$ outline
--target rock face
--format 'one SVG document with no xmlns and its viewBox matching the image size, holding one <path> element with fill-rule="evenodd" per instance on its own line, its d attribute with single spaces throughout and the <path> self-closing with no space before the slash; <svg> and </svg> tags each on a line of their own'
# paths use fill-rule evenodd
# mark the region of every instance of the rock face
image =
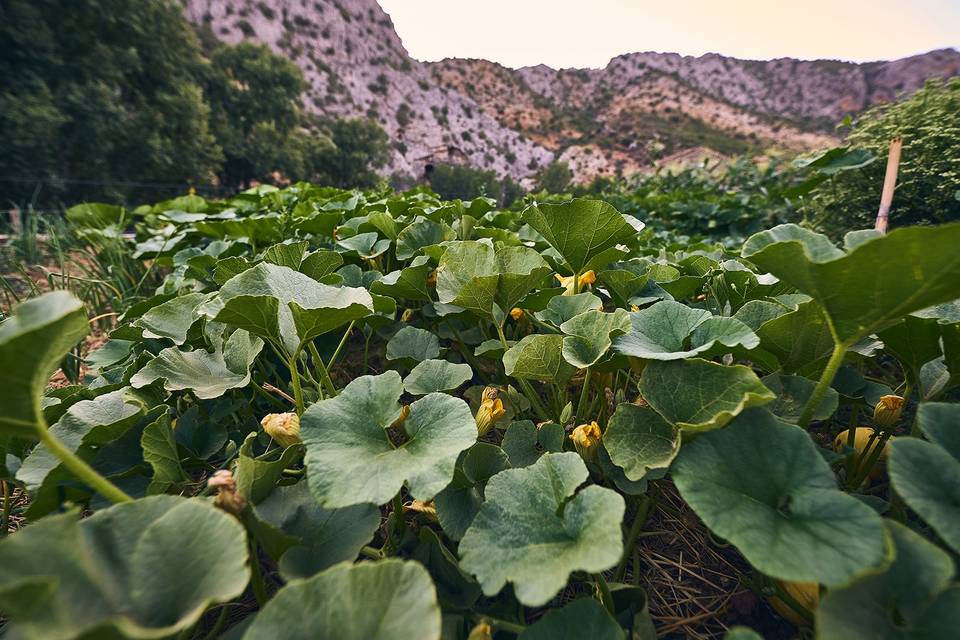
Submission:
<svg viewBox="0 0 960 640">
<path fill-rule="evenodd" d="M 411 59 L 388 17 L 375 0 L 184 0 L 186 18 L 199 25 L 207 25 L 219 39 L 233 43 L 246 39 L 260 41 L 299 64 L 309 84 L 304 106 L 315 112 L 333 116 L 366 116 L 376 119 L 393 140 L 394 151 L 388 170 L 417 177 L 429 163 L 461 162 L 520 179 L 531 176 L 554 159 L 568 160 L 578 180 L 640 171 L 658 159 L 701 148 L 728 155 L 777 148 L 804 150 L 832 144 L 832 125 L 847 115 L 917 89 L 928 77 L 960 75 L 960 53 L 949 48 L 895 61 L 858 64 L 830 61 L 800 61 L 787 58 L 762 62 L 735 59 L 713 54 L 695 57 L 656 53 L 634 53 L 615 57 L 603 70 L 552 69 L 543 65 L 512 70 L 485 60 L 449 59 L 430 64 Z"/>
</svg>

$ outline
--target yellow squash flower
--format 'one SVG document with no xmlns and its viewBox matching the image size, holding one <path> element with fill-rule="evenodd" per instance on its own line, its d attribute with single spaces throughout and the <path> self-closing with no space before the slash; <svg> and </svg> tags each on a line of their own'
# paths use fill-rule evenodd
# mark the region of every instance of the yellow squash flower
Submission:
<svg viewBox="0 0 960 640">
<path fill-rule="evenodd" d="M 870 441 L 871 436 L 876 434 L 867 457 L 871 456 L 873 452 L 879 444 L 880 440 L 880 433 L 877 433 L 872 427 L 864 426 L 855 428 L 854 443 L 853 447 L 858 455 L 862 455 Z M 886 462 L 888 452 L 887 447 L 889 440 L 884 445 L 880 452 L 877 462 L 870 471 L 868 478 L 870 480 L 875 480 L 881 476 L 883 464 Z M 848 440 L 849 430 L 845 430 L 836 436 L 834 443 L 834 449 L 838 452 L 842 452 Z"/>
<path fill-rule="evenodd" d="M 574 276 L 562 276 L 558 274 L 554 274 L 561 286 L 566 289 L 563 295 L 573 295 L 579 293 L 579 290 L 574 290 Z M 596 280 L 596 275 L 593 270 L 589 270 L 579 276 L 579 289 L 586 285 L 594 284 Z"/>
<path fill-rule="evenodd" d="M 483 393 L 482 401 L 478 410 L 475 418 L 479 436 L 481 437 L 488 433 L 493 426 L 507 414 L 502 401 L 499 397 L 499 390 L 494 387 L 486 387 Z"/>
<path fill-rule="evenodd" d="M 819 585 L 811 582 L 795 582 L 777 581 L 780 587 L 812 616 L 819 603 Z M 792 607 L 780 598 L 773 596 L 769 600 L 773 608 L 783 617 L 798 626 L 807 626 L 811 623 Z"/>
<path fill-rule="evenodd" d="M 288 412 L 290 413 L 269 414 L 262 419 L 261 424 L 266 432 L 275 442 L 284 447 L 288 447 L 301 442 L 300 433 L 300 421 L 299 417 L 296 413 Z"/>
<path fill-rule="evenodd" d="M 576 427 L 569 437 L 573 442 L 576 450 L 585 461 L 595 461 L 598 453 L 601 437 L 601 432 L 596 420 L 588 424 L 583 424 Z"/>
<path fill-rule="evenodd" d="M 404 424 L 410 413 L 410 405 L 403 405 L 401 409 L 400 414 L 396 420 L 392 424 L 391 422 L 390 428 L 401 428 Z"/>
<path fill-rule="evenodd" d="M 883 429 L 888 429 L 892 428 L 900 417 L 904 409 L 905 401 L 903 397 L 895 395 L 886 395 L 881 397 L 875 407 L 874 416 L 874 421 L 877 426 Z"/>
<path fill-rule="evenodd" d="M 490 624 L 484 621 L 476 625 L 470 632 L 467 640 L 492 640 L 492 629 Z"/>
<path fill-rule="evenodd" d="M 521 309 L 516 307 L 510 310 L 510 315 L 513 320 L 518 321 L 524 317 L 524 311 Z"/>
</svg>

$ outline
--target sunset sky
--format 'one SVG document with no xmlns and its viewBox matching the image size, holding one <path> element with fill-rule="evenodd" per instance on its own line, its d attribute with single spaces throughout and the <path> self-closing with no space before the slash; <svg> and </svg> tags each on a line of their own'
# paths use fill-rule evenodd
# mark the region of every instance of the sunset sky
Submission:
<svg viewBox="0 0 960 640">
<path fill-rule="evenodd" d="M 446 57 L 482 57 L 512 67 L 543 63 L 555 67 L 602 67 L 615 55 L 637 51 L 657 51 L 696 55 L 712 52 L 743 58 L 766 59 L 787 56 L 806 59 L 823 58 L 861 61 L 896 58 L 944 47 L 960 48 L 960 0 L 726 0 L 380 0 L 413 58 L 434 61 Z"/>
</svg>

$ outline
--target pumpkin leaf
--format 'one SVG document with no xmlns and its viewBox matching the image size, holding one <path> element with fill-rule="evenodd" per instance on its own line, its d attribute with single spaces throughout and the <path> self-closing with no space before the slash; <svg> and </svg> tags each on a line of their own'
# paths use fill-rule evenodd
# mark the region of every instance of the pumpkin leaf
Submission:
<svg viewBox="0 0 960 640">
<path fill-rule="evenodd" d="M 627 478 L 632 481 L 639 481 L 652 469 L 667 469 L 680 450 L 680 436 L 678 430 L 652 409 L 633 405 L 628 403 L 620 403 L 611 417 L 603 436 L 603 443 L 613 463 L 622 468 Z"/>
<path fill-rule="evenodd" d="M 473 377 L 473 372 L 469 364 L 456 364 L 445 360 L 431 359 L 422 361 L 414 367 L 404 380 L 404 388 L 406 392 L 415 395 L 424 395 L 435 392 L 449 391 L 455 389 Z"/>
<path fill-rule="evenodd" d="M 485 491 L 486 499 L 460 543 L 461 567 L 476 576 L 486 595 L 491 596 L 499 592 L 508 581 L 512 582 L 517 599 L 526 606 L 543 606 L 565 585 L 572 571 L 600 572 L 617 564 L 623 549 L 621 523 L 625 508 L 623 498 L 614 491 L 594 485 L 575 491 L 588 477 L 587 469 L 577 453 L 547 453 L 528 468 L 503 470 L 488 481 Z"/>
<path fill-rule="evenodd" d="M 391 499 L 405 483 L 412 497 L 422 500 L 430 500 L 452 481 L 458 455 L 476 441 L 477 433 L 475 421 L 467 403 L 445 394 L 432 393 L 411 404 L 409 414 L 402 426 L 406 441 L 395 445 L 386 431 L 400 415 L 399 399 L 403 390 L 400 376 L 393 370 L 377 376 L 362 376 L 349 383 L 337 397 L 319 402 L 308 408 L 301 418 L 301 436 L 307 450 L 305 460 L 309 472 L 307 480 L 314 496 L 325 508 L 337 508 L 365 502 L 383 504 Z"/>
<path fill-rule="evenodd" d="M 743 413 L 725 428 L 708 432 L 685 444 L 673 464 L 671 474 L 683 498 L 713 532 L 734 544 L 752 565 L 764 573 L 781 580 L 815 582 L 832 586 L 845 583 L 864 571 L 879 566 L 885 559 L 883 521 L 874 510 L 859 500 L 838 490 L 831 469 L 805 431 L 780 421 L 765 409 L 755 408 Z"/>
</svg>

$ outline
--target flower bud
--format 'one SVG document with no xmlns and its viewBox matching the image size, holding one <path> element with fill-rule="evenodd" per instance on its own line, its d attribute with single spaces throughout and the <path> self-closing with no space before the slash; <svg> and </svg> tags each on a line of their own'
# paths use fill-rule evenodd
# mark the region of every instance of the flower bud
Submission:
<svg viewBox="0 0 960 640">
<path fill-rule="evenodd" d="M 486 387 L 483 393 L 482 401 L 475 417 L 479 437 L 486 435 L 495 424 L 507 414 L 502 401 L 499 397 L 499 390 L 494 387 Z"/>
<path fill-rule="evenodd" d="M 576 450 L 585 461 L 592 462 L 596 461 L 600 444 L 601 432 L 596 421 L 594 421 L 589 424 L 583 424 L 576 427 L 569 437 L 573 442 Z"/>
<path fill-rule="evenodd" d="M 222 469 L 214 473 L 208 480 L 208 487 L 217 489 L 218 492 L 214 500 L 214 504 L 221 509 L 234 515 L 238 515 L 247 507 L 247 501 L 245 497 L 237 491 L 236 482 L 231 471 Z"/>
<path fill-rule="evenodd" d="M 470 632 L 467 640 L 492 640 L 492 629 L 490 624 L 484 621 L 476 625 Z"/>
<path fill-rule="evenodd" d="M 403 311 L 401 315 L 401 322 L 408 323 L 413 316 L 415 310 L 408 308 Z"/>
<path fill-rule="evenodd" d="M 517 307 L 510 310 L 510 315 L 513 320 L 518 321 L 524 317 L 524 311 Z"/>
<path fill-rule="evenodd" d="M 404 505 L 406 510 L 421 514 L 434 521 L 437 521 L 437 514 L 436 507 L 433 500 L 427 501 L 414 500 Z"/>
<path fill-rule="evenodd" d="M 900 417 L 904 409 L 905 401 L 903 397 L 895 395 L 886 395 L 881 397 L 875 408 L 873 420 L 875 424 L 882 429 L 889 429 L 893 427 Z"/>
<path fill-rule="evenodd" d="M 410 413 L 410 405 L 404 405 L 401 409 L 400 414 L 396 420 L 392 424 L 391 422 L 390 428 L 398 429 L 403 427 L 404 424 Z"/>
<path fill-rule="evenodd" d="M 268 435 L 276 442 L 283 447 L 288 447 L 301 442 L 300 434 L 300 421 L 299 417 L 296 413 L 290 412 L 289 413 L 269 414 L 262 419 L 261 424 Z"/>
<path fill-rule="evenodd" d="M 596 275 L 593 270 L 589 270 L 576 278 L 573 276 L 562 276 L 556 273 L 555 275 L 561 286 L 566 289 L 563 295 L 573 295 L 579 293 L 579 289 L 586 285 L 592 284 L 596 282 Z M 575 280 L 577 281 L 578 287 L 574 288 Z"/>
</svg>

